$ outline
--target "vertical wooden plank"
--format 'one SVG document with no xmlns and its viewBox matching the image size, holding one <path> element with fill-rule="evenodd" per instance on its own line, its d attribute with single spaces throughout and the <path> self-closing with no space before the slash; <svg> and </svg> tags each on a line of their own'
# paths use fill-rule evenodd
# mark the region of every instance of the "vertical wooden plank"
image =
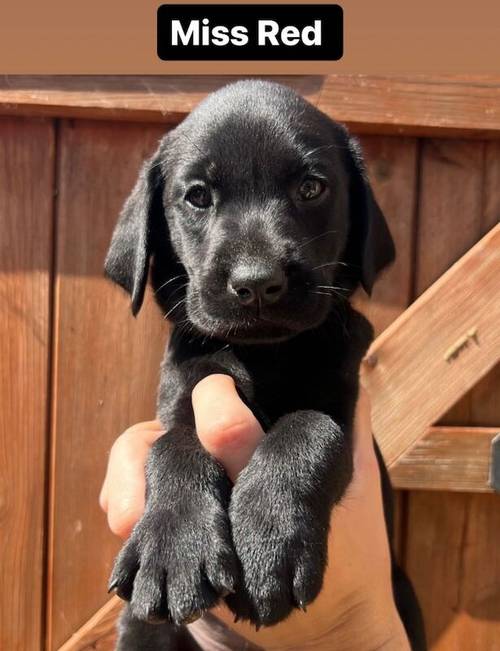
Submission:
<svg viewBox="0 0 500 651">
<path fill-rule="evenodd" d="M 11 651 L 33 651 L 42 649 L 42 595 L 44 527 L 49 341 L 50 281 L 52 250 L 52 209 L 54 154 L 54 130 L 51 121 L 0 118 L 0 341 L 0 529 L 0 648 Z"/>
<path fill-rule="evenodd" d="M 356 298 L 356 305 L 364 313 L 374 326 L 377 335 L 381 332 L 406 308 L 411 301 L 415 226 L 415 213 L 417 185 L 418 143 L 417 139 L 402 137 L 364 136 L 360 138 L 364 152 L 372 187 L 383 212 L 387 219 L 396 247 L 397 254 L 395 264 L 384 273 L 375 286 L 373 294 L 369 300 L 361 291 Z M 395 500 L 394 547 L 399 559 L 403 557 L 403 533 L 405 529 L 406 513 L 406 491 L 395 491 Z"/>
<path fill-rule="evenodd" d="M 484 199 L 483 201 L 484 209 L 481 227 L 482 235 L 490 229 L 496 224 L 500 222 L 500 141 L 490 141 L 485 144 L 484 165 Z"/>
<path fill-rule="evenodd" d="M 497 427 L 500 423 L 500 407 L 498 397 L 500 393 L 500 365 L 496 366 L 474 389 L 471 393 L 469 406 L 471 424 Z M 481 227 L 481 234 L 485 233 L 500 221 L 500 141 L 490 141 L 485 144 L 485 157 L 483 211 Z"/>
<path fill-rule="evenodd" d="M 417 492 L 411 495 L 410 527 L 408 543 L 408 559 L 412 575 L 424 607 L 426 623 L 432 651 L 500 651 L 500 557 L 498 546 L 500 527 L 499 497 L 495 495 Z"/>
<path fill-rule="evenodd" d="M 370 301 L 361 291 L 356 303 L 374 326 L 377 335 L 383 330 L 407 307 L 411 300 L 412 284 L 412 270 L 414 239 L 418 144 L 416 139 L 399 137 L 364 136 L 360 139 L 364 152 L 370 179 L 375 195 L 387 219 L 396 247 L 397 254 L 395 263 L 383 274 L 376 284 Z"/>
<path fill-rule="evenodd" d="M 103 261 L 120 207 L 133 185 L 141 162 L 154 148 L 164 128 L 157 126 L 83 122 L 63 122 L 60 135 L 61 154 L 58 203 L 55 367 L 53 417 L 51 529 L 49 577 L 48 649 L 57 649 L 107 600 L 106 587 L 112 561 L 120 543 L 109 532 L 97 501 L 109 449 L 116 436 L 133 423 L 154 417 L 159 366 L 168 328 L 150 298 L 136 321 L 130 314 L 128 296 L 103 277 Z"/>
<path fill-rule="evenodd" d="M 424 140 L 422 148 L 415 286 L 415 292 L 418 296 L 478 239 L 481 224 L 483 164 L 484 147 L 482 143 L 459 141 Z M 460 590 L 463 538 L 468 516 L 470 496 L 420 492 L 414 492 L 409 497 L 406 555 L 407 568 L 420 598 L 431 648 L 446 650 L 454 648 L 443 642 L 443 633 L 451 626 L 457 615 L 457 595 Z M 469 414 L 467 400 L 446 419 L 450 423 L 467 423 Z"/>
<path fill-rule="evenodd" d="M 500 651 L 500 554 L 498 543 L 500 536 L 500 497 L 496 495 L 471 495 L 470 500 L 469 515 L 463 549 L 463 568 L 461 592 L 461 613 L 449 634 L 451 642 L 456 645 L 457 641 L 469 636 L 471 643 L 470 648 Z M 500 143 L 493 141 L 485 144 L 484 161 L 483 194 L 480 236 L 500 221 Z M 496 428 L 500 423 L 500 366 L 497 366 L 472 390 L 469 397 L 469 420 L 471 424 L 479 426 L 493 424 Z"/>
<path fill-rule="evenodd" d="M 500 552 L 497 542 L 500 534 L 499 501 L 498 496 L 416 492 L 410 496 L 408 530 L 406 542 L 407 566 L 421 600 L 432 650 L 438 651 L 467 651 L 474 649 L 491 651 L 500 648 L 500 600 L 497 595 L 500 582 Z M 423 147 L 422 159 L 416 289 L 419 294 L 484 233 L 495 208 L 484 209 L 493 200 L 485 182 L 492 171 L 484 168 L 488 158 L 484 143 L 457 141 L 426 141 Z M 483 405 L 480 396 L 476 407 L 472 407 L 475 401 L 473 392 L 449 413 L 444 422 L 470 424 L 474 410 L 479 414 Z"/>
<path fill-rule="evenodd" d="M 484 143 L 455 140 L 428 140 L 423 142 L 418 231 L 416 294 L 420 294 L 431 284 L 478 240 L 481 234 L 482 214 L 483 164 Z"/>
</svg>

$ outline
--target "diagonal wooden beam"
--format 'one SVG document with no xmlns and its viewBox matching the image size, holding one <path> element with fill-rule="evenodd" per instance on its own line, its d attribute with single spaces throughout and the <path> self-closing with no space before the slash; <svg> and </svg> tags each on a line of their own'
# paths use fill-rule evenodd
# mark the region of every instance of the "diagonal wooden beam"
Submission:
<svg viewBox="0 0 500 651">
<path fill-rule="evenodd" d="M 118 596 L 113 596 L 79 629 L 57 651 L 112 651 L 115 647 L 115 643 L 116 639 L 115 630 L 116 621 L 124 603 Z"/>
<path fill-rule="evenodd" d="M 500 225 L 497 225 L 453 266 L 380 335 L 370 348 L 363 365 L 364 380 L 373 398 L 373 422 L 374 432 L 389 467 L 409 451 L 434 423 L 485 375 L 493 368 L 500 357 Z"/>
</svg>

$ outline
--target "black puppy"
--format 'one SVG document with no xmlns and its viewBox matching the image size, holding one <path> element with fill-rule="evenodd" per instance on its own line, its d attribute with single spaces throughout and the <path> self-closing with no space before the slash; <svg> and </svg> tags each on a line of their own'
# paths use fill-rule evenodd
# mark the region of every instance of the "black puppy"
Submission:
<svg viewBox="0 0 500 651">
<path fill-rule="evenodd" d="M 134 315 L 141 307 L 150 265 L 152 283 L 160 308 L 175 325 L 162 369 L 157 415 L 169 430 L 152 448 L 147 469 L 147 509 L 116 561 L 110 585 L 131 604 L 123 621 L 119 649 L 189 649 L 183 623 L 190 622 L 223 597 L 237 616 L 267 626 L 284 619 L 294 607 L 304 608 L 320 592 L 327 556 L 327 538 L 332 507 L 342 499 L 352 475 L 352 426 L 360 362 L 373 336 L 370 324 L 349 306 L 348 298 L 360 283 L 369 294 L 378 272 L 393 260 L 394 248 L 386 223 L 368 184 L 358 144 L 347 131 L 286 87 L 257 80 L 233 84 L 209 96 L 188 118 L 163 138 L 156 153 L 144 166 L 118 221 L 106 262 L 106 273 L 131 294 Z M 214 372 L 232 375 L 242 398 L 255 413 L 267 433 L 234 487 L 221 466 L 200 447 L 195 431 L 190 392 L 201 379 Z M 425 649 L 421 617 L 410 583 L 394 563 L 393 572 L 395 598 L 414 649 Z M 390 486 L 381 461 L 387 522 L 391 530 Z M 156 628 L 142 623 L 155 620 L 167 622 Z"/>
</svg>

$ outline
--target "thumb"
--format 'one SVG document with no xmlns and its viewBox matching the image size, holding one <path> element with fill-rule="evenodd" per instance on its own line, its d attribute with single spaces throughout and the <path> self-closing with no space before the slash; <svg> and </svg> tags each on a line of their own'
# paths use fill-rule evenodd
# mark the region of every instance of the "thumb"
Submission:
<svg viewBox="0 0 500 651">
<path fill-rule="evenodd" d="M 192 400 L 197 434 L 204 448 L 222 464 L 232 481 L 236 481 L 238 475 L 248 462 L 257 446 L 264 435 L 262 428 L 250 409 L 243 403 L 238 394 L 233 380 L 229 375 L 215 374 L 206 377 L 197 384 L 192 393 Z"/>
</svg>

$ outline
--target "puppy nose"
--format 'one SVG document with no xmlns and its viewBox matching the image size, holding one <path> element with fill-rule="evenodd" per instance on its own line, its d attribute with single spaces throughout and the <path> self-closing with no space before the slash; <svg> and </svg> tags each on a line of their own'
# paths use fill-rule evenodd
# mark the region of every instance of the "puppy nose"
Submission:
<svg viewBox="0 0 500 651">
<path fill-rule="evenodd" d="M 268 304 L 272 304 L 276 302 L 283 296 L 287 289 L 287 279 L 283 270 L 279 267 L 260 268 L 243 266 L 245 267 L 237 267 L 232 273 L 228 284 L 228 288 L 231 293 L 236 296 L 239 302 L 243 305 L 250 305 L 258 303 Z"/>
</svg>

